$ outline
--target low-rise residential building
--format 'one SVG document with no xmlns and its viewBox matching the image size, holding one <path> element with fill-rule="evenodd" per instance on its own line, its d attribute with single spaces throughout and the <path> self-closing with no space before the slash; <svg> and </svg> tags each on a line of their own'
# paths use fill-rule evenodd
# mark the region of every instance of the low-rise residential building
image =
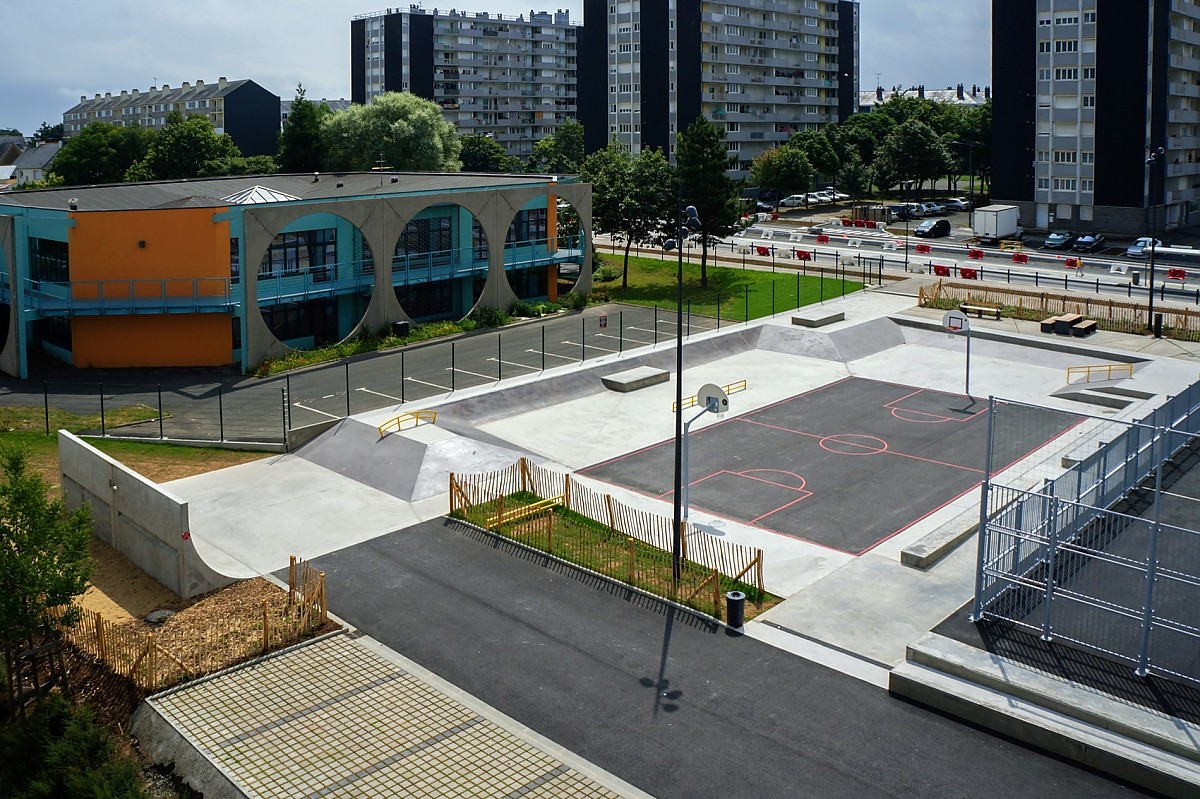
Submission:
<svg viewBox="0 0 1200 799">
<path fill-rule="evenodd" d="M 21 153 L 12 163 L 14 170 L 13 175 L 17 186 L 33 183 L 44 179 L 51 164 L 62 146 L 62 142 L 47 142 L 30 148 Z"/>
<path fill-rule="evenodd" d="M 125 127 L 134 126 L 155 130 L 164 127 L 170 112 L 177 111 L 186 116 L 201 115 L 209 119 L 217 133 L 228 133 L 244 156 L 273 155 L 277 152 L 281 113 L 280 98 L 252 80 L 228 80 L 221 76 L 215 83 L 185 82 L 175 89 L 166 84 L 143 91 L 136 89 L 96 95 L 91 99 L 81 95 L 80 102 L 63 114 L 64 137 L 69 137 L 93 122 L 99 121 Z"/>
</svg>

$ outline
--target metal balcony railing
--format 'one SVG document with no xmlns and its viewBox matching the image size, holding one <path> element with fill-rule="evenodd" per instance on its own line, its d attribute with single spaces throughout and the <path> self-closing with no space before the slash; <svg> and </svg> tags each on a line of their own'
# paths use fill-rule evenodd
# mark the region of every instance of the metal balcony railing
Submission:
<svg viewBox="0 0 1200 799">
<path fill-rule="evenodd" d="M 40 281 L 26 278 L 22 282 L 22 301 L 25 312 L 45 316 L 64 316 L 179 313 L 224 313 L 237 303 L 231 293 L 229 280 L 221 278 L 184 278 L 58 282 Z"/>
</svg>

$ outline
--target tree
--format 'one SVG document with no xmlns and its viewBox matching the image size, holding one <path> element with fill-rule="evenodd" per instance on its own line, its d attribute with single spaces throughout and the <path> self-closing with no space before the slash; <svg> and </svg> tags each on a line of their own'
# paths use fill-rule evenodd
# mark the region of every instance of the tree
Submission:
<svg viewBox="0 0 1200 799">
<path fill-rule="evenodd" d="M 580 171 L 584 158 L 584 126 L 575 119 L 567 119 L 558 125 L 555 135 L 543 138 L 535 146 L 528 163 L 530 172 L 556 174 L 576 174 Z"/>
<path fill-rule="evenodd" d="M 827 177 L 835 176 L 840 166 L 840 161 L 836 152 L 827 136 L 821 131 L 808 130 L 797 133 L 790 137 L 787 146 L 798 149 L 806 155 L 809 162 L 819 173 Z"/>
<path fill-rule="evenodd" d="M 850 195 L 852 203 L 859 199 L 870 188 L 871 170 L 863 164 L 856 151 L 850 150 L 848 155 L 837 175 L 837 185 L 840 190 Z"/>
<path fill-rule="evenodd" d="M 480 134 L 467 134 L 460 137 L 462 172 L 505 173 L 514 173 L 522 171 L 522 165 L 520 159 L 507 153 L 503 147 L 492 137 Z"/>
<path fill-rule="evenodd" d="M 237 158 L 242 156 L 229 134 L 217 135 L 208 117 L 195 116 L 181 120 L 177 116 L 162 129 L 156 133 L 144 158 L 132 166 L 126 174 L 126 180 L 169 180 L 192 179 L 200 176 L 204 164 L 224 158 Z"/>
<path fill-rule="evenodd" d="M 0 451 L 0 465 L 5 481 L 0 488 L 0 633 L 6 648 L 14 647 L 45 629 L 48 609 L 67 605 L 85 589 L 92 570 L 88 546 L 91 535 L 91 518 L 89 505 L 68 514 L 61 501 L 47 499 L 48 486 L 40 476 L 28 471 L 26 453 L 19 449 L 9 448 Z M 73 624 L 78 618 L 78 608 L 72 608 L 63 619 L 66 624 Z"/>
<path fill-rule="evenodd" d="M 877 176 L 886 176 L 893 181 L 907 179 L 916 180 L 918 191 L 926 180 L 933 180 L 947 173 L 951 159 L 950 153 L 931 127 L 925 123 L 912 119 L 898 126 L 884 141 L 878 149 L 875 164 Z M 881 189 L 894 184 L 879 183 Z"/>
<path fill-rule="evenodd" d="M 51 164 L 49 172 L 62 179 L 65 185 L 89 185 L 121 182 L 132 165 L 145 158 L 155 134 L 149 130 L 138 127 L 121 127 L 101 122 L 92 122 L 66 141 Z"/>
<path fill-rule="evenodd" d="M 203 178 L 229 176 L 256 175 L 268 175 L 277 173 L 279 169 L 275 157 L 267 155 L 245 157 L 241 156 L 231 157 L 223 157 L 206 162 L 201 165 L 197 177 Z"/>
<path fill-rule="evenodd" d="M 459 142 L 453 126 L 445 120 L 440 107 L 434 103 L 407 92 L 388 92 L 376 96 L 369 105 L 355 105 L 327 116 L 321 121 L 321 140 L 325 155 L 325 168 L 333 170 L 366 171 L 380 166 L 399 171 L 457 171 L 461 168 Z"/>
<path fill-rule="evenodd" d="M 707 288 L 707 252 L 710 241 L 730 235 L 736 228 L 739 217 L 739 189 L 737 183 L 726 174 L 735 165 L 726 148 L 723 131 L 702 115 L 677 136 L 676 153 L 678 174 L 684 203 L 696 206 L 699 219 L 702 252 L 701 267 L 701 286 Z"/>
<path fill-rule="evenodd" d="M 325 108 L 327 113 L 328 106 L 319 106 L 306 99 L 303 85 L 298 85 L 297 92 L 279 139 L 278 169 L 286 173 L 306 173 L 318 171 L 322 168 L 323 160 L 320 125 L 323 114 L 321 109 Z"/>
<path fill-rule="evenodd" d="M 64 133 L 64 127 L 62 123 L 51 125 L 44 121 L 35 133 L 33 138 L 39 142 L 53 142 L 62 140 Z"/>
<path fill-rule="evenodd" d="M 803 150 L 786 145 L 763 151 L 753 162 L 750 171 L 751 181 L 762 189 L 776 191 L 786 195 L 802 192 L 809 188 L 815 175 L 813 168 Z"/>
</svg>

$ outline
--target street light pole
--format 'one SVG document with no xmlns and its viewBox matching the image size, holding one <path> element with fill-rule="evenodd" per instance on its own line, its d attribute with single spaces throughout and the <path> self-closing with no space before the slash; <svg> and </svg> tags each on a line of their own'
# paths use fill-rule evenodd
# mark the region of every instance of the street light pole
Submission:
<svg viewBox="0 0 1200 799">
<path fill-rule="evenodd" d="M 683 240 L 690 230 L 697 229 L 700 225 L 697 209 L 693 206 L 682 207 L 682 180 L 680 180 L 677 197 L 677 206 L 680 210 L 677 276 L 676 385 L 674 457 L 674 469 L 672 559 L 673 584 L 677 588 L 681 577 L 682 523 L 683 421 L 683 386 L 682 382 L 683 362 L 684 299 L 683 282 Z"/>
<path fill-rule="evenodd" d="M 904 213 L 905 215 L 905 250 L 904 254 L 905 258 L 905 272 L 909 272 L 909 221 L 911 217 L 910 197 L 910 193 L 913 182 L 912 180 L 905 180 L 900 183 L 904 189 L 905 203 Z"/>
<path fill-rule="evenodd" d="M 1161 162 L 1165 165 L 1165 149 L 1160 146 L 1151 150 L 1146 162 L 1148 169 L 1148 215 L 1149 227 L 1148 232 L 1150 252 L 1148 266 L 1148 328 L 1157 337 L 1159 333 L 1155 326 L 1154 307 L 1154 279 L 1155 257 L 1155 207 L 1154 180 L 1155 168 Z"/>
</svg>

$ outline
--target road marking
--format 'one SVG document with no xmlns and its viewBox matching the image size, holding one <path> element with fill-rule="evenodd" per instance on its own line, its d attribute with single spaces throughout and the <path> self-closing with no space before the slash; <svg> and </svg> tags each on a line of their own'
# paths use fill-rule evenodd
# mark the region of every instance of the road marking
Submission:
<svg viewBox="0 0 1200 799">
<path fill-rule="evenodd" d="M 442 391 L 449 392 L 454 389 L 430 382 L 411 377 L 406 377 L 405 380 L 410 381 L 442 390 Z"/>
<path fill-rule="evenodd" d="M 529 353 L 540 354 L 544 356 L 547 355 L 572 362 L 578 362 L 579 359 L 570 356 L 566 356 L 551 352 L 532 349 L 527 349 L 526 352 Z"/>
<path fill-rule="evenodd" d="M 540 371 L 540 366 L 532 366 L 518 362 L 513 362 L 505 360 L 497 360 L 499 359 L 489 357 L 486 361 L 493 362 L 497 362 L 506 366 L 512 366 L 524 368 L 533 371 Z"/>
<path fill-rule="evenodd" d="M 398 402 L 404 402 L 401 399 L 384 393 L 375 391 L 367 388 L 360 387 L 355 389 L 355 390 L 368 393 Z"/>
<path fill-rule="evenodd" d="M 295 407 L 322 415 L 334 419 L 341 419 L 345 417 L 333 414 L 314 408 L 302 404 L 298 402 L 295 402 L 291 404 Z"/>
<path fill-rule="evenodd" d="M 486 375 L 459 368 L 451 367 L 446 367 L 444 371 L 452 371 L 474 376 L 494 382 L 498 379 L 495 375 Z"/>
<path fill-rule="evenodd" d="M 581 345 L 586 349 L 595 349 L 610 353 L 615 353 L 617 350 L 584 343 Z M 581 346 L 580 343 L 567 340 L 560 342 L 564 345 L 575 347 Z"/>
</svg>

